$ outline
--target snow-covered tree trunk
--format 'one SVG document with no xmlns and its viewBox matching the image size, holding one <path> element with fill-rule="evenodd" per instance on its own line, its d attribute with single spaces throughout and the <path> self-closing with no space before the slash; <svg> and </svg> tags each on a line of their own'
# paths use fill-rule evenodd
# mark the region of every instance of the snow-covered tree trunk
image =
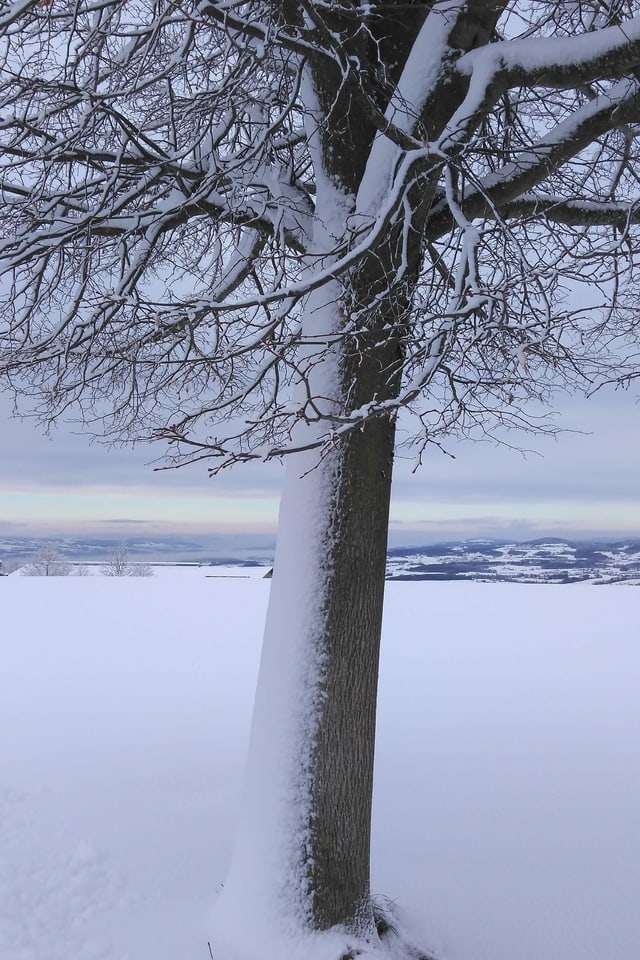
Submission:
<svg viewBox="0 0 640 960">
<path fill-rule="evenodd" d="M 384 579 L 394 428 L 381 420 L 350 436 L 320 462 L 310 453 L 290 460 L 282 503 L 278 544 L 256 701 L 244 807 L 234 860 L 219 911 L 236 931 L 247 928 L 247 910 L 255 929 L 267 938 L 275 923 L 303 930 L 324 929 L 340 924 L 356 935 L 374 935 L 369 892 L 369 843 L 378 658 Z"/>
<path fill-rule="evenodd" d="M 294 440 L 302 447 L 312 444 L 336 415 L 334 444 L 320 453 L 317 447 L 289 457 L 278 530 L 278 541 L 255 708 L 244 805 L 233 863 L 218 910 L 223 925 L 232 922 L 235 942 L 249 912 L 261 933 L 277 928 L 309 933 L 335 928 L 360 940 L 377 941 L 369 884 L 369 855 L 378 669 L 396 419 L 383 415 L 350 428 L 343 419 L 371 404 L 396 400 L 402 381 L 403 337 L 422 249 L 419 230 L 408 238 L 406 229 L 391 226 L 381 243 L 352 272 L 310 294 L 305 307 L 302 334 L 303 391 L 308 391 L 320 420 L 300 424 Z M 340 124 L 330 130 L 318 123 L 311 137 L 319 172 L 314 236 L 309 260 L 317 271 L 320 257 L 329 266 L 333 251 L 349 247 L 359 181 L 365 170 L 370 144 L 364 141 L 361 155 L 339 149 Z M 259 956 L 259 944 L 247 944 L 247 956 Z M 317 88 L 307 91 L 307 104 L 317 103 Z"/>
<path fill-rule="evenodd" d="M 254 716 L 244 807 L 233 862 L 217 914 L 233 926 L 234 941 L 238 930 L 247 930 L 247 912 L 252 918 L 251 927 L 267 937 L 276 924 L 281 933 L 326 930 L 339 924 L 347 933 L 366 938 L 376 937 L 369 888 L 369 850 L 377 681 L 395 428 L 392 420 L 382 418 L 337 436 L 333 448 L 321 456 L 316 449 L 290 457 L 281 507 L 278 541 Z M 319 396 L 344 396 L 345 403 L 353 404 L 353 365 L 364 362 L 370 369 L 360 379 L 359 392 L 362 402 L 397 388 L 397 377 L 388 378 L 381 355 L 376 364 L 345 355 L 346 340 L 310 374 Z M 324 321 L 330 331 L 345 322 L 335 286 L 335 300 L 320 305 L 311 297 L 307 309 L 313 340 Z M 259 956 L 259 944 L 247 944 L 247 955 Z M 319 428 L 303 425 L 297 440 Z M 318 388 L 324 377 L 328 390 Z M 335 380 L 343 381 L 337 393 Z"/>
</svg>

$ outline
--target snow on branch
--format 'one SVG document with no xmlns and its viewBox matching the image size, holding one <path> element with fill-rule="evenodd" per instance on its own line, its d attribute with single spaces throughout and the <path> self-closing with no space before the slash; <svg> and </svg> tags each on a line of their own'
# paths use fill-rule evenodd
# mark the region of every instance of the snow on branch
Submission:
<svg viewBox="0 0 640 960">
<path fill-rule="evenodd" d="M 542 183 L 555 171 L 611 129 L 633 121 L 640 116 L 640 82 L 633 78 L 620 81 L 605 93 L 584 104 L 571 115 L 557 124 L 552 130 L 491 173 L 476 180 L 458 201 L 469 218 L 490 216 L 517 200 L 518 196 L 529 191 L 538 184 Z M 455 217 L 443 199 L 432 211 L 428 229 L 429 236 L 434 238 L 448 231 Z"/>
<path fill-rule="evenodd" d="M 526 403 L 545 401 L 557 387 L 592 386 L 609 377 L 637 333 L 625 295 L 639 265 L 640 2 L 629 0 L 610 9 L 589 0 L 574 4 L 480 0 L 431 0 L 399 8 L 382 0 L 287 4 L 204 0 L 197 6 L 176 0 L 79 0 L 74 6 L 18 0 L 0 15 L 0 273 L 0 375 L 19 392 L 32 395 L 43 421 L 74 409 L 102 435 L 122 439 L 148 437 L 169 441 L 171 463 L 211 456 L 223 463 L 339 443 L 369 420 L 411 415 L 419 446 L 460 430 L 527 424 Z M 570 301 L 579 288 L 580 310 Z"/>
<path fill-rule="evenodd" d="M 532 37 L 525 39 L 503 40 L 468 52 L 458 59 L 455 69 L 469 76 L 479 74 L 483 76 L 487 85 L 494 84 L 500 93 L 512 86 L 537 86 L 561 88 L 571 88 L 605 78 L 618 79 L 640 66 L 640 15 L 616 25 L 570 37 Z"/>
</svg>

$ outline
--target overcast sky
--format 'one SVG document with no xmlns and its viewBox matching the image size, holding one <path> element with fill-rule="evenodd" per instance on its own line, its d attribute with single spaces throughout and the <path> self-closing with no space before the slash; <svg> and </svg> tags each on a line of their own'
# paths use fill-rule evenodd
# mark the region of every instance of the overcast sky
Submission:
<svg viewBox="0 0 640 960">
<path fill-rule="evenodd" d="M 638 423 L 640 410 L 632 393 L 609 394 L 586 400 L 567 401 L 562 421 L 564 427 L 590 431 L 590 435 L 567 433 L 557 439 L 521 437 L 518 442 L 534 447 L 543 455 L 522 455 L 484 443 L 452 445 L 455 460 L 433 451 L 419 471 L 412 475 L 413 462 L 400 458 L 396 466 L 390 540 L 395 545 L 482 536 L 524 539 L 540 536 L 640 536 L 640 449 Z M 243 467 L 210 481 L 203 465 L 156 473 L 148 463 L 160 452 L 152 447 L 106 449 L 62 425 L 47 439 L 32 422 L 11 419 L 8 399 L 0 397 L 2 416 L 0 431 L 0 535 L 58 536 L 69 534 L 101 536 L 158 535 L 176 533 L 266 534 L 275 531 L 282 468 L 274 464 Z"/>
</svg>

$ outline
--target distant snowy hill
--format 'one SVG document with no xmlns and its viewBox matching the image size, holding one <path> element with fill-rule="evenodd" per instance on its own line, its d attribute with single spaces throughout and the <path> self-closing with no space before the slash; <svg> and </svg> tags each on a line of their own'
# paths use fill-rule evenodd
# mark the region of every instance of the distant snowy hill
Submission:
<svg viewBox="0 0 640 960">
<path fill-rule="evenodd" d="M 112 553 L 116 541 L 126 544 L 129 555 L 135 560 L 153 561 L 232 563 L 259 562 L 268 563 L 272 561 L 274 549 L 274 538 L 270 535 L 222 535 L 192 536 L 170 534 L 164 537 L 152 536 L 92 537 L 30 537 L 0 536 L 0 560 L 22 560 L 34 554 L 44 543 L 55 542 L 67 559 L 73 562 L 104 562 Z"/>
<path fill-rule="evenodd" d="M 554 538 L 518 543 L 488 540 L 472 540 L 417 548 L 393 549 L 389 551 L 387 574 L 389 580 L 473 580 L 485 582 L 558 583 L 573 583 L 581 581 L 604 583 L 624 582 L 631 584 L 640 584 L 640 541 L 625 541 L 612 543 L 592 542 L 575 542 Z"/>
<path fill-rule="evenodd" d="M 640 540 L 631 539 L 617 542 L 571 541 L 555 538 L 543 538 L 525 542 L 509 542 L 501 540 L 473 539 L 419 547 L 393 548 L 388 553 L 387 578 L 393 580 L 472 580 L 486 582 L 552 583 L 567 584 L 579 582 L 640 584 Z M 273 543 L 265 539 L 253 541 L 249 538 L 184 537 L 168 536 L 164 538 L 129 538 L 125 540 L 132 560 L 143 560 L 149 562 L 195 562 L 214 565 L 271 565 L 273 558 Z M 61 552 L 72 562 L 105 562 L 113 548 L 113 539 L 71 537 L 58 540 Z M 0 537 L 0 561 L 4 561 L 7 569 L 33 554 L 44 541 L 34 538 Z"/>
</svg>

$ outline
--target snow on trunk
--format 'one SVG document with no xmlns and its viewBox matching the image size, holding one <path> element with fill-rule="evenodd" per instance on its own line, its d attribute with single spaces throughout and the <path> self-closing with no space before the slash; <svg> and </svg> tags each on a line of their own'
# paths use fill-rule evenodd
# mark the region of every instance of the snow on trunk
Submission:
<svg viewBox="0 0 640 960">
<path fill-rule="evenodd" d="M 278 541 L 254 712 L 244 798 L 231 868 L 216 913 L 218 932 L 246 958 L 270 955 L 269 941 L 284 938 L 293 940 L 285 955 L 290 956 L 294 941 L 312 925 L 309 883 L 305 873 L 308 857 L 311 792 L 310 777 L 319 713 L 320 681 L 323 667 L 322 612 L 326 587 L 321 560 L 327 540 L 331 474 L 335 467 L 335 455 L 314 470 L 317 454 L 311 452 L 290 459 L 281 508 Z M 213 956 L 228 957 L 224 950 Z"/>
<path fill-rule="evenodd" d="M 309 450 L 289 457 L 280 514 L 278 540 L 254 711 L 244 796 L 235 846 L 227 881 L 215 907 L 214 960 L 254 960 L 259 957 L 340 958 L 355 946 L 375 951 L 378 944 L 369 893 L 369 847 L 376 695 L 394 430 L 389 421 L 378 421 L 343 436 L 327 451 Z M 303 329 L 308 382 L 325 413 L 344 411 L 350 386 L 349 365 L 340 354 L 345 341 L 335 335 L 344 324 L 340 285 L 334 281 L 311 293 L 305 306 Z M 344 229 L 346 196 L 326 178 L 318 193 L 315 248 L 324 252 L 335 249 L 337 229 Z M 328 431 L 329 422 L 301 423 L 293 439 L 302 446 Z"/>
<path fill-rule="evenodd" d="M 350 439 L 320 460 L 314 451 L 290 459 L 281 509 L 279 535 L 255 706 L 244 799 L 231 870 L 216 909 L 215 960 L 265 957 L 340 958 L 358 941 L 359 947 L 377 945 L 369 892 L 369 842 L 376 694 L 389 491 L 384 482 L 377 504 L 367 490 L 367 484 L 377 484 L 381 450 L 389 468 L 394 435 L 388 425 L 381 444 L 372 433 L 357 434 L 355 455 Z"/>
</svg>

